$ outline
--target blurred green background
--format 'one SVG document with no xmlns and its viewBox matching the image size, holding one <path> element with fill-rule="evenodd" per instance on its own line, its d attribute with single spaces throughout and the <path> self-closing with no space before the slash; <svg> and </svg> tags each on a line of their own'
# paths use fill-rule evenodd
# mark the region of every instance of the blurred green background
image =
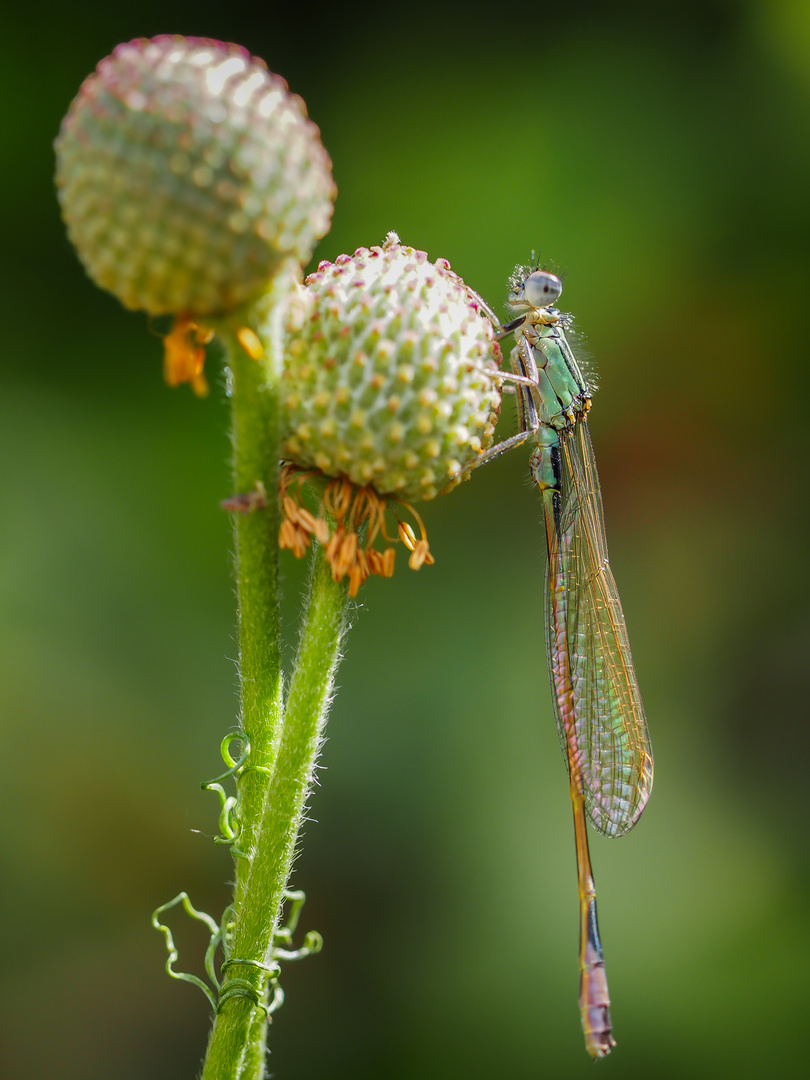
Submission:
<svg viewBox="0 0 810 1080">
<path fill-rule="evenodd" d="M 806 1055 L 808 934 L 806 793 L 810 638 L 806 397 L 810 226 L 810 8 L 805 0 L 579 1 L 511 10 L 493 4 L 301 7 L 147 0 L 135 6 L 30 4 L 6 15 L 0 44 L 4 340 L 0 397 L 3 752 L 1 1070 L 2 1078 L 193 1078 L 209 1026 L 202 994 L 165 978 L 163 942 L 148 926 L 149 912 L 182 888 L 217 915 L 228 900 L 229 855 L 212 843 L 217 805 L 198 783 L 220 771 L 217 744 L 237 713 L 229 525 L 217 502 L 230 493 L 223 379 L 204 403 L 161 384 L 161 342 L 86 279 L 65 238 L 52 188 L 52 138 L 81 81 L 118 41 L 167 31 L 210 35 L 245 44 L 305 98 L 333 158 L 340 199 L 319 259 L 381 241 L 388 230 L 450 263 L 500 310 L 510 270 L 537 248 L 568 271 L 563 307 L 574 312 L 595 357 L 601 385 L 590 420 L 603 484 L 609 538 L 656 753 L 656 790 L 639 828 L 625 840 L 592 842 L 618 1047 L 610 1059 L 591 1067 L 578 1029 L 576 875 L 567 788 L 546 682 L 542 624 L 543 534 L 522 451 L 492 463 L 454 494 L 423 507 L 437 565 L 362 588 L 295 881 L 309 896 L 301 926 L 324 933 L 324 954 L 285 971 L 288 1000 L 271 1028 L 271 1072 L 282 1080 L 585 1077 L 752 1077 L 801 1075 Z M 285 557 L 286 621 L 294 643 L 303 567 Z M 187 957 L 203 947 L 202 936 L 178 931 Z"/>
</svg>

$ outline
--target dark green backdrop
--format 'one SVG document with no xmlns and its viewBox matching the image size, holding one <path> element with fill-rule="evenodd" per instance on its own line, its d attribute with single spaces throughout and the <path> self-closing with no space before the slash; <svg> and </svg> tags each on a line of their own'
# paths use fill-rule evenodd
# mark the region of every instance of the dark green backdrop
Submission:
<svg viewBox="0 0 810 1080">
<path fill-rule="evenodd" d="M 623 841 L 592 843 L 619 1045 L 610 1059 L 591 1067 L 582 1046 L 576 1003 L 576 884 L 567 786 L 547 693 L 542 624 L 543 534 L 522 451 L 493 463 L 450 497 L 423 506 L 437 565 L 362 589 L 295 880 L 310 896 L 303 923 L 324 933 L 325 953 L 286 972 L 287 1003 L 271 1029 L 273 1073 L 282 1080 L 521 1080 L 540 1077 L 709 1078 L 799 1075 L 806 1055 L 808 942 L 806 793 L 809 674 L 807 423 L 810 214 L 810 9 L 804 0 L 725 0 L 462 6 L 255 6 L 151 0 L 140 4 L 25 5 L 2 21 L 2 322 L 0 590 L 4 813 L 0 832 L 2 965 L 0 1073 L 5 1080 L 179 1080 L 195 1076 L 208 1024 L 203 995 L 164 977 L 162 940 L 147 926 L 150 910 L 182 888 L 216 914 L 228 900 L 229 857 L 212 843 L 217 805 L 197 785 L 218 771 L 217 743 L 236 715 L 229 525 L 217 502 L 229 493 L 227 418 L 221 387 L 204 403 L 161 384 L 159 341 L 85 278 L 64 237 L 52 189 L 52 137 L 81 80 L 119 40 L 171 31 L 235 39 L 266 59 L 306 100 L 333 158 L 340 199 L 319 258 L 379 242 L 388 230 L 450 263 L 499 308 L 511 268 L 537 247 L 568 271 L 564 301 L 588 337 L 601 380 L 590 423 L 602 475 L 608 531 L 656 753 L 656 789 L 639 829 Z M 294 639 L 302 567 L 284 557 L 290 639 Z"/>
</svg>

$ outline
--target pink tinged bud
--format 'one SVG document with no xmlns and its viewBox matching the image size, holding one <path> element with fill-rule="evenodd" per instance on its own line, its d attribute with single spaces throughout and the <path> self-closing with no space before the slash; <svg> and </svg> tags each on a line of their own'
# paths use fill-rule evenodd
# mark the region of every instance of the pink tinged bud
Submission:
<svg viewBox="0 0 810 1080">
<path fill-rule="evenodd" d="M 401 244 L 391 233 L 382 247 L 356 249 L 354 256 L 339 255 L 334 263 L 322 262 L 297 295 L 291 307 L 284 367 L 283 454 L 301 467 L 315 467 L 329 476 L 345 477 L 360 488 L 369 485 L 381 495 L 391 494 L 403 499 L 429 499 L 453 487 L 492 440 L 500 398 L 497 380 L 492 377 L 501 356 L 485 313 L 470 310 L 471 292 L 443 259 L 431 263 L 424 253 Z M 309 438 L 300 438 L 303 424 Z"/>
<path fill-rule="evenodd" d="M 114 293 L 125 306 L 158 314 L 208 316 L 224 313 L 261 293 L 286 261 L 308 262 L 317 241 L 329 230 L 335 190 L 328 156 L 300 98 L 290 93 L 286 83 L 241 47 L 208 39 L 166 35 L 122 44 L 85 81 L 64 120 L 56 142 L 58 195 L 69 234 L 87 271 L 96 283 Z"/>
</svg>

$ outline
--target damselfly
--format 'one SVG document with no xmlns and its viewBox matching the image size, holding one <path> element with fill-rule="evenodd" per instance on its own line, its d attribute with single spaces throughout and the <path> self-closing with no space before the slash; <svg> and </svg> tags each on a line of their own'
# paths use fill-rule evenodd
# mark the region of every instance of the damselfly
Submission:
<svg viewBox="0 0 810 1080">
<path fill-rule="evenodd" d="M 501 375 L 516 385 L 520 431 L 482 456 L 475 466 L 527 441 L 531 446 L 530 473 L 542 496 L 548 556 L 545 595 L 547 660 L 559 735 L 568 768 L 574 819 L 580 912 L 580 1009 L 587 1050 L 594 1058 L 606 1056 L 614 1045 L 609 1009 L 610 1004 L 596 909 L 596 898 L 586 830 L 586 816 L 598 831 L 610 837 L 625 835 L 637 822 L 649 797 L 653 776 L 651 748 L 617 588 L 609 565 L 599 482 L 587 421 L 592 392 L 565 336 L 572 319 L 552 306 L 563 292 L 560 278 L 544 270 L 519 267 L 512 278 L 508 305 L 515 317 L 502 327 L 486 305 L 500 341 L 513 333 L 515 342 L 510 358 L 512 371 Z"/>
</svg>

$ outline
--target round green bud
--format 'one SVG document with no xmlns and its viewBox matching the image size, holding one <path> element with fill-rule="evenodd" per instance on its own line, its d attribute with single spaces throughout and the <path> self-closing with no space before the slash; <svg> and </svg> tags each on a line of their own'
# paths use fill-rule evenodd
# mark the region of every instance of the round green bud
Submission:
<svg viewBox="0 0 810 1080">
<path fill-rule="evenodd" d="M 300 98 L 289 92 L 286 82 L 240 46 L 203 38 L 167 35 L 120 44 L 83 83 L 64 120 L 56 144 L 58 194 L 69 235 L 90 277 L 128 306 L 155 314 L 215 315 L 226 312 L 260 293 L 285 261 L 308 262 L 317 241 L 328 231 L 335 193 L 330 160 Z"/>
<path fill-rule="evenodd" d="M 284 456 L 296 464 L 316 468 L 328 476 L 345 476 L 357 486 L 371 486 L 380 494 L 392 494 L 407 500 L 429 499 L 459 483 L 463 473 L 491 443 L 500 402 L 499 385 L 490 373 L 499 366 L 500 352 L 490 324 L 473 293 L 443 259 L 430 263 L 425 252 L 401 245 L 393 232 L 382 247 L 359 248 L 353 256 L 341 255 L 332 263 L 324 262 L 307 279 L 293 303 L 288 327 L 281 392 Z"/>
</svg>

